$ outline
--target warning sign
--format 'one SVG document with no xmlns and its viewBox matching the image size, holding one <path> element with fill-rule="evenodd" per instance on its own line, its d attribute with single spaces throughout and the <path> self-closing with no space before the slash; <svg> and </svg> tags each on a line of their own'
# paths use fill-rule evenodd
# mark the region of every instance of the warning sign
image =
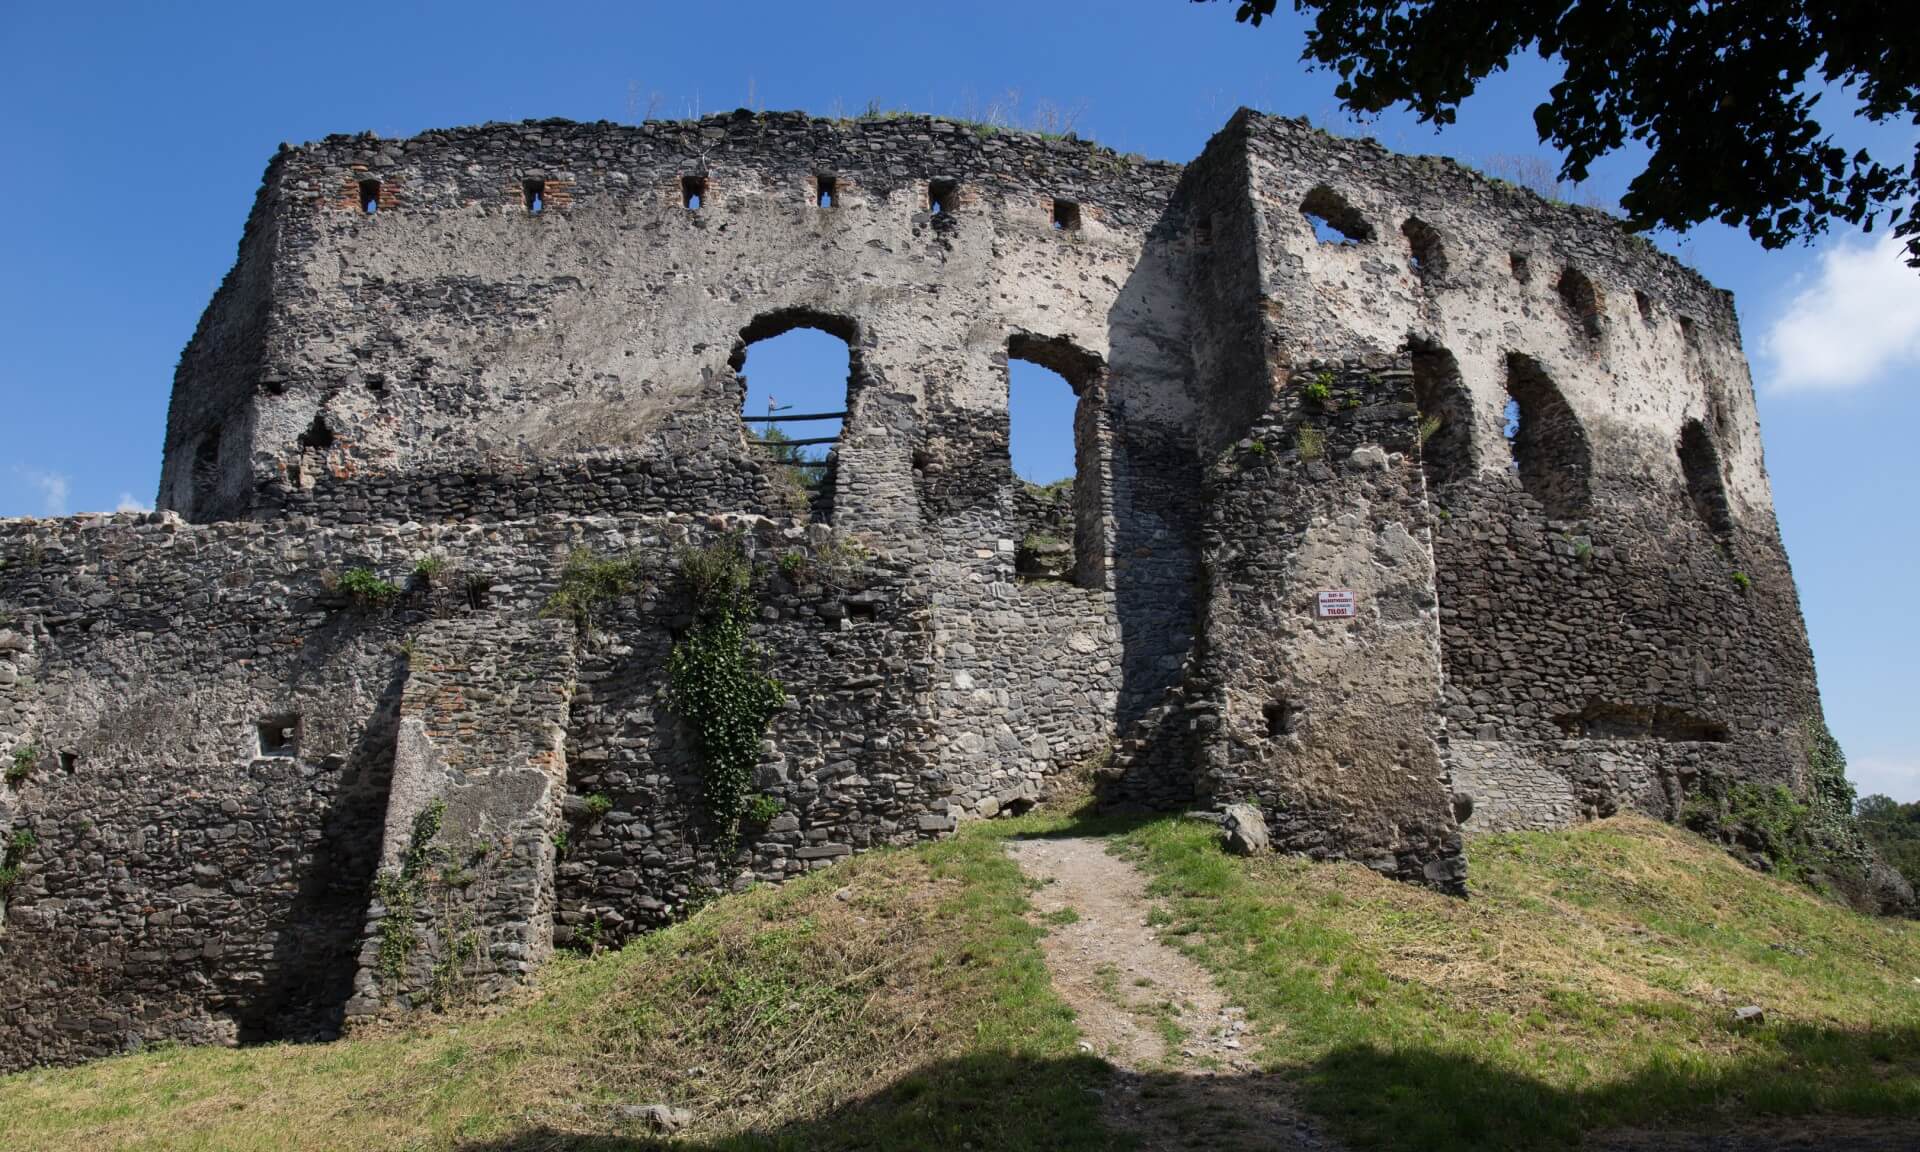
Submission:
<svg viewBox="0 0 1920 1152">
<path fill-rule="evenodd" d="M 1318 592 L 1316 600 L 1316 617 L 1320 619 L 1342 619 L 1355 617 L 1357 613 L 1355 594 L 1350 590 L 1338 589 Z"/>
</svg>

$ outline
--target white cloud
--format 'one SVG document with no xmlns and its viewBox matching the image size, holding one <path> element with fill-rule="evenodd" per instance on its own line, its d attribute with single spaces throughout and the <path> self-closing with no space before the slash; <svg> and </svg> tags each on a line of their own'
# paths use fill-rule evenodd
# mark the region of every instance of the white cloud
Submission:
<svg viewBox="0 0 1920 1152">
<path fill-rule="evenodd" d="M 28 477 L 32 485 L 40 490 L 42 497 L 42 515 L 50 517 L 66 516 L 69 510 L 70 480 L 66 475 L 54 473 L 33 473 Z"/>
<path fill-rule="evenodd" d="M 1838 391 L 1864 386 L 1885 370 L 1920 361 L 1920 272 L 1902 263 L 1902 244 L 1889 234 L 1834 244 L 1821 253 L 1815 281 L 1798 293 L 1765 333 L 1761 345 L 1774 368 L 1767 386 L 1774 391 Z"/>
<path fill-rule="evenodd" d="M 1871 754 L 1849 758 L 1847 775 L 1855 784 L 1860 795 L 1883 794 L 1903 803 L 1920 801 L 1920 755 L 1902 756 L 1895 754 Z"/>
<path fill-rule="evenodd" d="M 114 511 L 118 513 L 139 512 L 143 513 L 152 511 L 151 505 L 139 500 L 130 493 L 123 491 L 120 495 Z"/>
</svg>

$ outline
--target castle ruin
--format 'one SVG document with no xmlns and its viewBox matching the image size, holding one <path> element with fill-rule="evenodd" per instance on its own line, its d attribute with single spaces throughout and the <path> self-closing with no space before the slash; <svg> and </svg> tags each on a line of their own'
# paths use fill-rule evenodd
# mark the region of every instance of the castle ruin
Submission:
<svg viewBox="0 0 1920 1152">
<path fill-rule="evenodd" d="M 1805 722 L 1820 711 L 1810 652 L 1774 515 L 1732 299 L 1599 212 L 1558 204 L 1459 167 L 1241 110 L 1188 166 L 1128 158 L 1088 144 L 919 117 L 841 121 L 752 113 L 635 126 L 547 121 L 283 147 L 269 164 L 236 259 L 177 366 L 156 513 L 0 521 L 0 844 L 9 845 L 0 929 L 0 1069 L 74 1060 L 166 1039 L 210 1043 L 329 1034 L 345 1022 L 519 982 L 555 948 L 613 941 L 672 920 L 702 896 L 1030 805 L 1061 775 L 1091 767 L 1106 799 L 1172 810 L 1259 805 L 1278 847 L 1464 892 L 1463 834 L 1564 825 L 1630 807 L 1670 819 L 1703 779 L 1806 785 Z M 768 730 L 754 787 L 769 803 L 730 852 L 700 817 L 698 743 L 662 702 L 668 656 L 687 618 L 673 584 L 678 549 L 734 535 L 755 566 L 756 643 L 787 699 Z M 849 346 L 844 425 L 818 484 L 798 486 L 742 418 L 746 345 L 798 326 L 824 330 Z M 1051 367 L 1076 391 L 1071 494 L 1048 500 L 1013 475 L 1008 450 L 1008 360 Z M 633 558 L 648 580 L 590 622 L 545 610 L 572 554 Z M 1048 536 L 1071 544 L 1043 571 L 1021 544 Z M 433 846 L 432 885 L 411 876 Z"/>
</svg>

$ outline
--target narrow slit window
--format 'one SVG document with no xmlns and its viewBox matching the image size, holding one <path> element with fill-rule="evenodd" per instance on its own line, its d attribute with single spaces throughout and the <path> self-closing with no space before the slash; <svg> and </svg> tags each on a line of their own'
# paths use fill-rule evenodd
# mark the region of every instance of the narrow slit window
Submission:
<svg viewBox="0 0 1920 1152">
<path fill-rule="evenodd" d="M 256 724 L 257 752 L 259 758 L 292 758 L 297 756 L 301 731 L 300 716 L 293 714 L 282 714 L 264 718 Z"/>
<path fill-rule="evenodd" d="M 830 209 L 837 206 L 837 178 L 830 174 L 817 174 L 816 179 L 816 198 L 817 208 Z"/>
<path fill-rule="evenodd" d="M 1204 214 L 1195 219 L 1195 242 L 1201 246 L 1210 246 L 1213 242 L 1213 220 L 1211 214 Z"/>
<path fill-rule="evenodd" d="M 370 215 L 376 214 L 379 209 L 379 197 L 382 183 L 377 179 L 363 179 L 358 182 L 358 197 L 363 213 Z"/>
<path fill-rule="evenodd" d="M 1651 324 L 1654 318 L 1654 308 L 1652 298 L 1644 291 L 1636 290 L 1634 294 L 1637 308 L 1644 323 Z"/>
<path fill-rule="evenodd" d="M 1298 708 L 1287 698 L 1281 698 L 1265 704 L 1263 711 L 1268 739 L 1276 739 L 1292 734 L 1297 730 Z"/>
<path fill-rule="evenodd" d="M 1081 208 L 1077 201 L 1055 198 L 1053 202 L 1051 222 L 1053 229 L 1060 231 L 1071 231 L 1079 229 L 1081 222 Z"/>
<path fill-rule="evenodd" d="M 1515 280 L 1523 284 L 1530 282 L 1531 276 L 1530 258 L 1525 254 L 1520 252 L 1511 252 L 1510 257 L 1510 269 Z"/>
<path fill-rule="evenodd" d="M 955 198 L 958 186 L 957 181 L 950 179 L 937 179 L 929 182 L 928 189 L 928 199 L 929 211 L 936 215 L 950 215 L 955 208 Z"/>
<path fill-rule="evenodd" d="M 697 211 L 701 209 L 707 195 L 707 179 L 703 176 L 689 175 L 682 177 L 681 186 L 683 206 L 690 211 Z"/>
<path fill-rule="evenodd" d="M 539 214 L 544 210 L 546 198 L 546 182 L 542 179 L 528 179 L 523 182 L 523 201 L 528 214 Z"/>
<path fill-rule="evenodd" d="M 202 435 L 195 449 L 191 480 L 192 508 L 196 514 L 203 513 L 219 488 L 221 476 L 221 426 L 216 425 Z"/>
</svg>

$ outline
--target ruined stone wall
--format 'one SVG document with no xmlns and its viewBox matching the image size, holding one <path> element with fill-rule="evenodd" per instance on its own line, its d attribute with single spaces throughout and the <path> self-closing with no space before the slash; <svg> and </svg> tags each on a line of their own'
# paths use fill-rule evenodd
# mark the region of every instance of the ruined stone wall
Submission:
<svg viewBox="0 0 1920 1152">
<path fill-rule="evenodd" d="M 8 1067 L 107 1052 L 164 1038 L 213 1041 L 330 1034 L 345 1019 L 490 993 L 525 974 L 556 944 L 610 943 L 668 920 L 692 898 L 757 879 L 775 881 L 870 846 L 940 835 L 992 797 L 1030 796 L 1035 782 L 996 744 L 943 764 L 933 606 L 913 557 L 866 549 L 819 526 L 697 517 L 551 519 L 490 524 L 329 527 L 298 519 L 198 526 L 161 513 L 0 523 L 10 747 L 38 748 L 32 776 L 5 787 L 7 821 L 35 837 L 0 928 L 0 1053 Z M 737 854 L 723 854 L 702 811 L 697 746 L 663 698 L 667 653 L 689 617 L 678 575 L 679 550 L 723 538 L 734 523 L 753 563 L 760 617 L 751 639 L 788 699 L 769 727 L 756 789 L 778 811 L 746 828 Z M 577 548 L 635 560 L 647 587 L 606 607 L 589 636 L 543 613 L 569 555 Z M 1023 673 L 1081 686 L 1104 682 L 1091 643 L 1064 640 Z M 357 568 L 395 586 L 392 599 L 354 597 L 339 578 Z M 399 901 L 390 889 L 417 848 L 419 867 Z M 420 815 L 432 807 L 431 831 L 417 841 Z M 1033 611 L 1047 629 L 1072 623 Z"/>
<path fill-rule="evenodd" d="M 0 1067 L 73 1059 L 154 1041 L 327 1035 L 347 1020 L 496 993 L 558 946 L 592 947 L 668 921 L 705 895 L 1024 807 L 1076 764 L 1096 765 L 1104 798 L 1167 809 L 1257 802 L 1283 846 L 1459 892 L 1462 833 L 1555 825 L 1634 806 L 1669 817 L 1703 774 L 1802 783 L 1802 723 L 1819 708 L 1806 640 L 1768 495 L 1753 402 L 1730 299 L 1594 212 L 1551 203 L 1458 168 L 1243 111 L 1184 170 L 1088 146 L 922 118 L 848 122 L 744 113 L 685 124 L 496 124 L 393 141 L 343 136 L 283 151 L 269 167 L 235 264 L 180 361 L 156 515 L 0 522 L 0 750 L 27 766 L 0 786 L 0 834 L 19 846 L 18 877 L 0 898 Z M 787 696 L 763 743 L 754 818 L 730 853 L 703 815 L 698 749 L 665 698 L 669 652 L 692 619 L 677 573 L 682 549 L 734 537 L 754 566 L 754 645 Z M 823 492 L 799 498 L 741 428 L 745 346 L 803 325 L 848 342 L 848 413 Z M 1077 392 L 1072 487 L 1044 504 L 1011 472 L 1007 410 L 1010 357 L 1058 370 Z M 574 550 L 632 560 L 645 584 L 582 620 L 544 611 Z M 1069 544 L 1038 572 L 1020 545 L 1039 528 Z M 1352 592 L 1351 618 L 1316 615 L 1319 591 Z"/>
<path fill-rule="evenodd" d="M 1263 287 L 1282 370 L 1319 358 L 1411 351 L 1431 504 L 1445 675 L 1444 738 L 1457 789 L 1475 801 L 1466 830 L 1551 826 L 1634 804 L 1669 815 L 1696 773 L 1711 769 L 1799 783 L 1804 757 L 1799 726 L 1817 709 L 1810 654 L 1770 503 L 1751 388 L 1730 298 L 1596 211 L 1556 204 L 1437 159 L 1394 156 L 1369 141 L 1341 140 L 1290 121 L 1245 115 L 1253 192 L 1260 207 Z M 1303 206 L 1348 227 L 1358 238 L 1316 238 Z M 1521 404 L 1520 431 L 1509 444 L 1503 410 L 1511 396 Z"/>
<path fill-rule="evenodd" d="M 183 531 L 177 520 L 126 516 L 0 524 L 0 601 L 11 618 L 5 647 L 28 648 L 36 705 L 23 738 L 37 751 L 31 775 L 12 784 L 13 825 L 32 837 L 0 929 L 0 1065 L 110 1052 L 162 1036 L 197 1041 L 306 1036 L 327 1029 L 345 998 L 378 849 L 393 748 L 393 712 L 404 671 L 392 622 L 360 620 L 327 608 L 313 579 L 308 540 L 284 527 L 270 536 L 233 526 Z M 281 722 L 294 732 L 283 751 L 260 727 Z"/>
</svg>

